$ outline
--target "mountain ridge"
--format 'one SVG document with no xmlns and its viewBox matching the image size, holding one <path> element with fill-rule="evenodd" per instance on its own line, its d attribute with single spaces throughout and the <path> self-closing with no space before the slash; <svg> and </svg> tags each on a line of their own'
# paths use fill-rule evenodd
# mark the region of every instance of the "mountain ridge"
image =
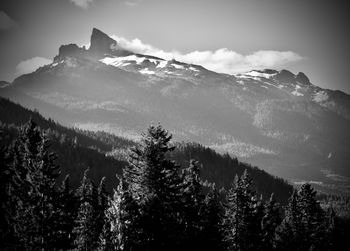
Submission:
<svg viewBox="0 0 350 251">
<path fill-rule="evenodd" d="M 323 89 L 313 84 L 304 73 L 294 74 L 287 70 L 276 71 L 271 69 L 251 71 L 233 75 L 217 73 L 200 66 L 131 52 L 119 47 L 118 42 L 107 38 L 96 31 L 101 38 L 101 46 L 93 45 L 93 54 L 89 49 L 81 48 L 76 45 L 62 46 L 53 63 L 42 67 L 33 73 L 21 76 L 0 91 L 2 95 L 31 108 L 38 108 L 40 112 L 54 117 L 59 115 L 64 124 L 77 126 L 84 129 L 103 130 L 136 140 L 138 134 L 149 123 L 159 121 L 172 131 L 177 140 L 195 141 L 212 148 L 221 153 L 227 152 L 245 161 L 261 167 L 271 173 L 296 182 L 315 180 L 327 187 L 340 186 L 346 190 L 350 180 L 350 174 L 347 167 L 349 163 L 350 136 L 348 130 L 350 126 L 350 96 L 342 92 Z M 35 103 L 40 107 L 32 107 Z"/>
</svg>

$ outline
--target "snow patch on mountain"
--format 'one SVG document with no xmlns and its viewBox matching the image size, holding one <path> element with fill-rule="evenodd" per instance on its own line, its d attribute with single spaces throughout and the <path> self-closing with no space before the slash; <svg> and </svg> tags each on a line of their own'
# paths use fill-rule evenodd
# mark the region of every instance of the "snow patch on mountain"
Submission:
<svg viewBox="0 0 350 251">
<path fill-rule="evenodd" d="M 265 78 L 269 79 L 276 75 L 278 73 L 269 74 L 271 73 L 266 73 L 254 70 L 246 73 L 243 74 L 245 75 L 254 77 Z"/>
<path fill-rule="evenodd" d="M 116 67 L 121 66 L 122 66 L 127 62 L 137 62 L 135 63 L 140 64 L 147 58 L 143 57 L 139 57 L 135 55 L 128 55 L 130 56 L 120 57 L 106 57 L 102 59 L 98 60 L 101 62 L 107 65 L 111 65 Z"/>
<path fill-rule="evenodd" d="M 184 69 L 184 66 L 177 64 L 170 64 L 177 69 Z"/>
<path fill-rule="evenodd" d="M 314 95 L 313 100 L 313 101 L 318 102 L 322 102 L 327 101 L 329 97 L 328 94 L 324 91 L 319 91 Z"/>
<path fill-rule="evenodd" d="M 299 89 L 301 89 L 301 86 L 297 85 L 296 84 L 295 90 L 291 93 L 295 96 L 304 96 L 304 94 L 300 92 L 299 93 Z"/>
<path fill-rule="evenodd" d="M 166 67 L 166 66 L 168 62 L 169 61 L 164 60 L 160 62 L 159 62 L 157 66 L 155 67 L 158 68 L 162 68 Z"/>
<path fill-rule="evenodd" d="M 147 69 L 149 68 L 146 68 L 139 71 L 141 74 L 146 74 L 150 75 L 155 74 L 155 72 L 150 70 Z"/>
<path fill-rule="evenodd" d="M 197 72 L 199 72 L 199 70 L 191 66 L 190 65 L 189 70 Z"/>
</svg>

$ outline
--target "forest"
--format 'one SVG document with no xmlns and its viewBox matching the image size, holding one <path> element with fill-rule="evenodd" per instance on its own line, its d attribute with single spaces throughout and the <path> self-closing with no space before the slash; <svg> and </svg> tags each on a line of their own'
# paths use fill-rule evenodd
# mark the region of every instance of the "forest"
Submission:
<svg viewBox="0 0 350 251">
<path fill-rule="evenodd" d="M 102 177 L 106 177 L 106 185 L 107 191 L 111 193 L 118 183 L 114 177 L 116 173 L 121 175 L 123 167 L 127 165 L 128 149 L 136 145 L 136 142 L 104 132 L 95 132 L 66 127 L 59 124 L 51 119 L 44 118 L 39 112 L 30 110 L 12 102 L 7 99 L 0 98 L 0 129 L 3 133 L 1 138 L 0 145 L 5 147 L 10 145 L 18 136 L 23 126 L 31 118 L 36 122 L 40 130 L 44 131 L 51 144 L 51 150 L 57 154 L 57 158 L 56 162 L 61 168 L 61 175 L 57 178 L 61 182 L 67 174 L 69 174 L 73 190 L 79 186 L 85 169 L 90 168 L 89 177 L 97 184 Z M 285 205 L 293 191 L 293 187 L 284 180 L 278 177 L 273 176 L 258 168 L 240 161 L 236 158 L 227 154 L 223 155 L 219 154 L 210 148 L 197 143 L 185 142 L 176 142 L 172 141 L 171 144 L 175 147 L 174 151 L 167 153 L 167 157 L 175 161 L 182 167 L 188 166 L 191 159 L 196 159 L 201 167 L 201 178 L 208 183 L 215 183 L 218 189 L 224 188 L 228 189 L 236 175 L 241 176 L 246 168 L 254 181 L 253 186 L 257 193 L 265 198 L 269 198 L 270 194 L 274 193 L 276 200 Z"/>
<path fill-rule="evenodd" d="M 249 168 L 234 177 L 228 187 L 218 187 L 215 183 L 202 180 L 201 173 L 205 165 L 192 158 L 185 168 L 169 157 L 175 152 L 177 145 L 171 143 L 172 136 L 160 124 L 149 126 L 142 135 L 141 141 L 131 147 L 121 171 L 112 176 L 104 177 L 97 181 L 90 178 L 90 169 L 86 169 L 77 188 L 72 187 L 69 174 L 62 178 L 61 166 L 56 163 L 57 155 L 51 148 L 47 130 L 41 130 L 32 119 L 20 128 L 10 144 L 2 145 L 0 156 L 1 203 L 0 236 L 1 249 L 8 250 L 175 250 L 342 250 L 346 245 L 346 235 L 349 231 L 348 220 L 337 215 L 331 205 L 325 211 L 321 206 L 311 185 L 306 183 L 298 191 L 293 190 L 286 204 L 282 205 L 274 197 L 273 193 L 267 198 L 257 192 Z M 106 186 L 106 179 L 115 179 L 113 192 L 109 192 Z"/>
</svg>

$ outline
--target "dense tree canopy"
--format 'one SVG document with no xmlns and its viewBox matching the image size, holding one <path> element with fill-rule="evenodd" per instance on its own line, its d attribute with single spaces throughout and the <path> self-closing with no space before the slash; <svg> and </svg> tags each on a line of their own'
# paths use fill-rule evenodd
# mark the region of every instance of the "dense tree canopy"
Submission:
<svg viewBox="0 0 350 251">
<path fill-rule="evenodd" d="M 171 135 L 159 125 L 149 127 L 142 137 L 140 143 L 132 148 L 123 172 L 117 176 L 102 178 L 96 184 L 87 168 L 76 191 L 71 186 L 69 176 L 60 181 L 60 166 L 56 164 L 56 156 L 50 149 L 48 137 L 31 119 L 22 129 L 11 145 L 3 148 L 0 154 L 1 208 L 0 229 L 2 249 L 50 250 L 154 250 L 339 250 L 337 243 L 347 227 L 346 223 L 339 218 L 331 208 L 326 212 L 322 209 L 310 184 L 305 184 L 292 194 L 285 208 L 281 207 L 272 196 L 266 202 L 258 193 L 248 169 L 244 171 L 232 181 L 230 188 L 217 191 L 216 185 L 202 180 L 201 172 L 206 164 L 190 159 L 183 168 L 170 158 L 175 148 L 171 143 Z M 114 195 L 110 196 L 106 188 L 106 179 L 113 179 L 115 184 Z"/>
</svg>

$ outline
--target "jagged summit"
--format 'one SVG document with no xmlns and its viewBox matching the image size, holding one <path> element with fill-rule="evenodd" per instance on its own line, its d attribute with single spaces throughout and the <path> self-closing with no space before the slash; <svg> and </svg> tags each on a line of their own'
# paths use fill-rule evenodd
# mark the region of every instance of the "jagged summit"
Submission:
<svg viewBox="0 0 350 251">
<path fill-rule="evenodd" d="M 299 72 L 296 77 L 296 80 L 301 83 L 306 85 L 309 84 L 310 84 L 310 80 L 309 79 L 303 72 Z"/>
<path fill-rule="evenodd" d="M 75 44 L 69 44 L 67 45 L 61 45 L 59 49 L 59 54 L 54 58 L 54 62 L 58 62 L 65 59 L 67 57 L 71 57 L 78 58 L 84 56 L 84 55 L 86 52 L 85 48 L 82 48 Z"/>
<path fill-rule="evenodd" d="M 93 28 L 90 41 L 90 46 L 89 51 L 92 53 L 98 53 L 96 54 L 105 53 L 110 53 L 118 49 L 117 46 L 117 41 L 116 41 L 103 32 L 95 28 Z"/>
<path fill-rule="evenodd" d="M 69 44 L 60 46 L 58 55 L 54 58 L 54 62 L 58 62 L 68 57 L 73 58 L 93 59 L 98 60 L 102 58 L 106 55 L 119 56 L 125 56 L 133 54 L 133 52 L 125 50 L 119 46 L 117 41 L 113 39 L 103 32 L 97 28 L 93 28 L 90 39 L 90 48 L 86 50 L 85 46 L 80 47 L 76 44 Z"/>
</svg>

